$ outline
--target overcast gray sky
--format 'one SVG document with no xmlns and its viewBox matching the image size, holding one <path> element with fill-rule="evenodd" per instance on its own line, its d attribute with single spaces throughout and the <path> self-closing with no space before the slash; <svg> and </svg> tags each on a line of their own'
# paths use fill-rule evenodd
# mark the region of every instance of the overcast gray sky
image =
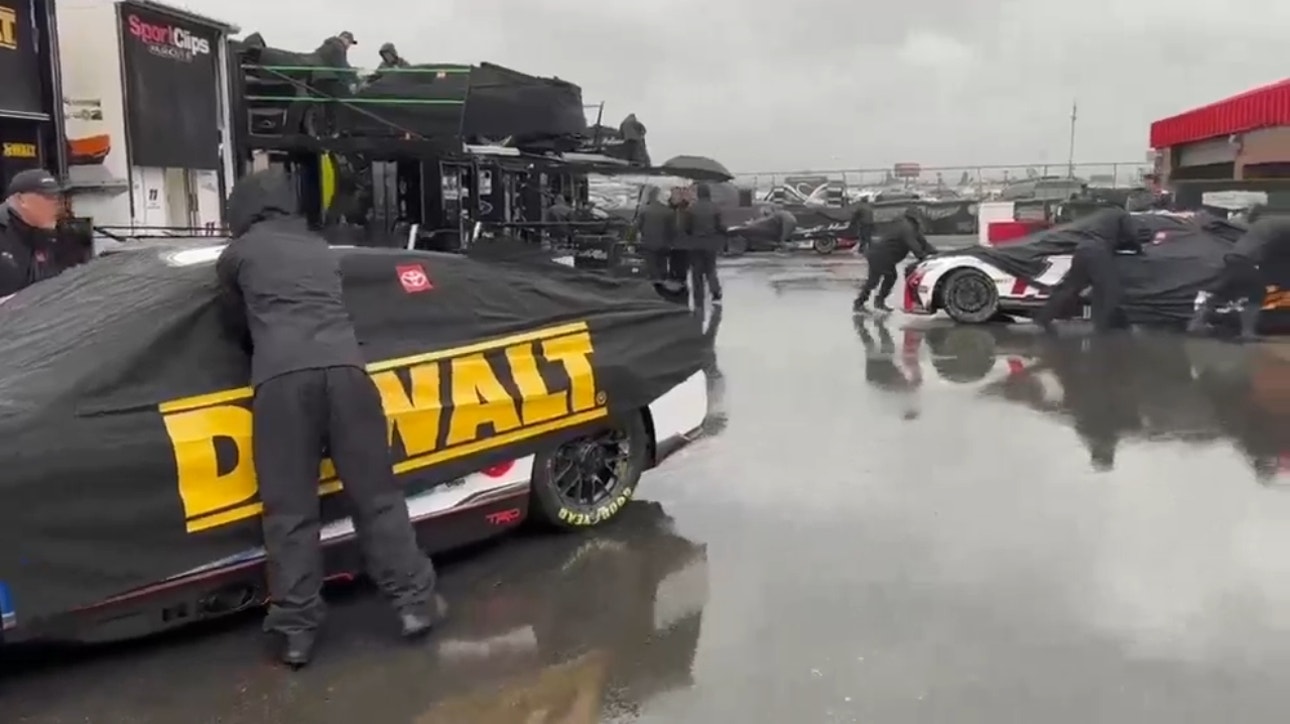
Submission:
<svg viewBox="0 0 1290 724">
<path fill-rule="evenodd" d="M 581 85 L 586 103 L 603 102 L 614 125 L 632 111 L 647 125 L 649 147 L 656 160 L 680 153 L 710 155 L 737 171 L 881 168 L 903 161 L 932 166 L 967 164 L 1066 163 L 1071 100 L 1078 97 L 1077 161 L 1142 161 L 1151 121 L 1285 76 L 1283 33 L 1290 24 L 1290 3 L 1273 0 L 1232 0 L 1224 4 L 1191 0 L 920 0 L 906 3 L 845 0 L 705 0 L 685 3 L 680 0 L 368 0 L 358 3 L 329 0 L 188 0 L 187 7 L 262 33 L 272 46 L 311 51 L 323 37 L 349 28 L 360 42 L 350 56 L 354 65 L 375 65 L 377 46 L 389 40 L 413 63 L 490 61 L 535 74 L 559 76 Z"/>
</svg>

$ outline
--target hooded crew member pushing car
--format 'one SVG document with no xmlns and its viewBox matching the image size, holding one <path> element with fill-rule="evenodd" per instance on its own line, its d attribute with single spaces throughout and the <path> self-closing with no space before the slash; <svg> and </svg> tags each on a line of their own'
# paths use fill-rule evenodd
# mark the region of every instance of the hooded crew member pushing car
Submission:
<svg viewBox="0 0 1290 724">
<path fill-rule="evenodd" d="M 865 311 L 870 295 L 877 289 L 877 299 L 874 304 L 875 309 L 881 311 L 891 311 L 886 302 L 898 278 L 897 265 L 912 252 L 920 261 L 936 252 L 921 231 L 918 219 L 918 208 L 908 205 L 889 234 L 884 234 L 880 240 L 870 245 L 864 253 L 869 267 L 867 279 L 853 303 L 853 312 L 860 313 Z"/>
<path fill-rule="evenodd" d="M 1264 218 L 1262 209 L 1258 207 L 1251 210 L 1247 219 L 1252 225 L 1232 246 L 1225 255 L 1223 269 L 1196 310 L 1188 326 L 1188 332 L 1197 333 L 1207 330 L 1209 316 L 1221 306 L 1234 301 L 1243 301 L 1240 313 L 1240 337 L 1248 340 L 1256 337 L 1260 314 L 1266 295 L 1266 283 L 1260 266 L 1271 259 L 1283 257 L 1290 253 L 1290 218 L 1282 217 Z"/>
<path fill-rule="evenodd" d="M 233 239 L 218 258 L 217 270 L 226 322 L 239 339 L 250 338 L 251 354 L 254 465 L 264 510 L 263 524 L 271 602 L 264 628 L 282 637 L 282 661 L 297 668 L 309 662 L 325 609 L 320 595 L 324 571 L 320 538 L 319 470 L 321 462 L 329 452 L 352 506 L 354 524 L 369 574 L 397 610 L 405 637 L 427 633 L 437 618 L 434 567 L 419 548 L 401 488 L 394 475 L 381 399 L 369 376 L 342 293 L 342 279 L 338 261 L 323 238 L 309 231 L 298 213 L 294 189 L 281 171 L 268 170 L 249 175 L 235 186 L 227 203 Z"/>
<path fill-rule="evenodd" d="M 1052 331 L 1054 320 L 1070 313 L 1078 303 L 1081 292 L 1086 288 L 1090 289 L 1091 315 L 1095 331 L 1100 332 L 1127 327 L 1127 321 L 1122 308 L 1123 284 L 1115 263 L 1116 252 L 1141 253 L 1141 247 L 1131 215 L 1123 209 L 1110 208 L 1095 212 L 1085 224 L 1090 237 L 1080 241 L 1073 252 L 1069 271 L 1052 289 L 1047 301 L 1034 317 L 1035 321 L 1047 331 Z"/>
</svg>

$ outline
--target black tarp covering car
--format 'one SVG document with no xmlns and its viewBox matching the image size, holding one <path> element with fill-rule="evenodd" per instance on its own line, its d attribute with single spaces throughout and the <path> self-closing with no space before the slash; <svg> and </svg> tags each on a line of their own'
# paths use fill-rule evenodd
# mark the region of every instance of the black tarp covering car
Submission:
<svg viewBox="0 0 1290 724">
<path fill-rule="evenodd" d="M 414 65 L 398 73 L 386 73 L 356 90 L 354 106 L 342 105 L 339 115 L 341 128 L 352 134 L 400 134 L 410 131 L 429 137 L 458 136 L 468 139 L 511 140 L 512 145 L 525 145 L 558 139 L 566 141 L 562 150 L 573 150 L 587 130 L 581 87 L 561 79 L 537 77 L 490 63 L 474 66 Z M 453 101 L 464 101 L 464 105 L 454 105 Z"/>
<path fill-rule="evenodd" d="M 41 619 L 159 581 L 259 545 L 258 506 L 249 460 L 248 361 L 245 351 L 220 326 L 213 266 L 218 246 L 179 251 L 150 249 L 110 255 L 20 292 L 0 307 L 0 456 L 5 461 L 0 510 L 0 576 L 25 620 Z M 392 437 L 397 469 L 410 494 L 495 464 L 526 456 L 640 409 L 702 368 L 707 343 L 689 310 L 661 300 L 649 284 L 582 273 L 557 264 L 491 263 L 454 255 L 386 249 L 340 248 L 346 295 L 374 379 L 380 373 L 406 404 L 404 425 L 426 430 L 423 450 L 413 451 L 406 430 Z M 344 517 L 335 495 L 322 498 L 324 519 Z"/>
<path fill-rule="evenodd" d="M 1124 309 L 1130 322 L 1140 324 L 1173 324 L 1185 321 L 1192 315 L 1197 294 L 1211 285 L 1220 273 L 1227 250 L 1245 231 L 1244 225 L 1201 213 L 1145 212 L 1130 215 L 1131 225 L 1142 246 L 1141 254 L 1118 254 L 1116 259 L 1125 287 Z M 1102 214 L 1093 214 L 1041 232 L 1020 241 L 997 247 L 972 246 L 943 253 L 978 257 L 1006 273 L 1033 283 L 1046 269 L 1051 257 L 1071 254 L 1080 242 L 1089 239 L 1105 239 Z M 1283 264 L 1269 264 L 1265 270 L 1271 286 L 1290 287 L 1290 269 Z"/>
</svg>

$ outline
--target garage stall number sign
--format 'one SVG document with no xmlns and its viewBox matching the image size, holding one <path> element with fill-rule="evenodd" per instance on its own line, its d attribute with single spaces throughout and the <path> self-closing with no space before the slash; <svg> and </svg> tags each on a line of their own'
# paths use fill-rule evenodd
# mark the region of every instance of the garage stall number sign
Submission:
<svg viewBox="0 0 1290 724">
<path fill-rule="evenodd" d="M 0 0 L 0 80 L 0 113 L 47 114 L 42 102 L 42 83 L 50 74 L 42 68 L 36 36 L 33 30 L 34 0 Z"/>
<path fill-rule="evenodd" d="M 579 322 L 453 349 L 375 363 L 367 368 L 380 393 L 388 423 L 389 439 L 395 458 L 394 471 L 399 475 L 608 417 L 606 394 L 599 389 L 593 367 L 594 344 L 586 323 Z M 253 464 L 251 390 L 246 388 L 170 401 L 159 406 L 177 466 L 177 485 L 189 534 L 217 528 L 260 515 L 262 511 Z M 343 487 L 331 462 L 324 461 L 320 471 L 320 497 L 334 493 Z"/>
<path fill-rule="evenodd" d="M 218 169 L 220 142 L 216 48 L 219 38 L 217 30 L 191 23 L 140 5 L 123 3 L 118 6 L 126 92 L 126 119 L 130 163 L 146 167 L 196 169 Z"/>
</svg>

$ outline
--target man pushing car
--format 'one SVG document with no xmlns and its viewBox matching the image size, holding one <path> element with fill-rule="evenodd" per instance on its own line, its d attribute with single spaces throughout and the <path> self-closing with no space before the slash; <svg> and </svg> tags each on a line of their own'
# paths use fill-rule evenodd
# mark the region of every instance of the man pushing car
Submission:
<svg viewBox="0 0 1290 724">
<path fill-rule="evenodd" d="M 1290 217 L 1264 217 L 1262 207 L 1254 207 L 1246 217 L 1251 226 L 1231 247 L 1225 255 L 1223 268 L 1218 277 L 1205 294 L 1188 326 L 1189 333 L 1201 333 L 1207 331 L 1211 314 L 1224 304 L 1240 300 L 1240 339 L 1248 341 L 1256 338 L 1259 318 L 1266 294 L 1266 282 L 1260 266 L 1264 263 L 1290 255 Z"/>
<path fill-rule="evenodd" d="M 309 662 L 325 611 L 321 595 L 323 568 L 320 538 L 319 470 L 322 459 L 329 453 L 351 502 L 353 519 L 369 574 L 397 610 L 405 637 L 428 633 L 438 616 L 433 565 L 418 547 L 401 487 L 394 476 L 384 415 L 378 391 L 365 371 L 365 362 L 344 300 L 339 262 L 322 237 L 311 232 L 297 212 L 296 194 L 284 173 L 270 169 L 252 174 L 235 185 L 227 203 L 232 238 L 216 265 L 226 325 L 239 341 L 250 342 L 254 463 L 261 501 L 270 598 L 265 630 L 280 637 L 282 662 L 297 668 Z"/>
</svg>

